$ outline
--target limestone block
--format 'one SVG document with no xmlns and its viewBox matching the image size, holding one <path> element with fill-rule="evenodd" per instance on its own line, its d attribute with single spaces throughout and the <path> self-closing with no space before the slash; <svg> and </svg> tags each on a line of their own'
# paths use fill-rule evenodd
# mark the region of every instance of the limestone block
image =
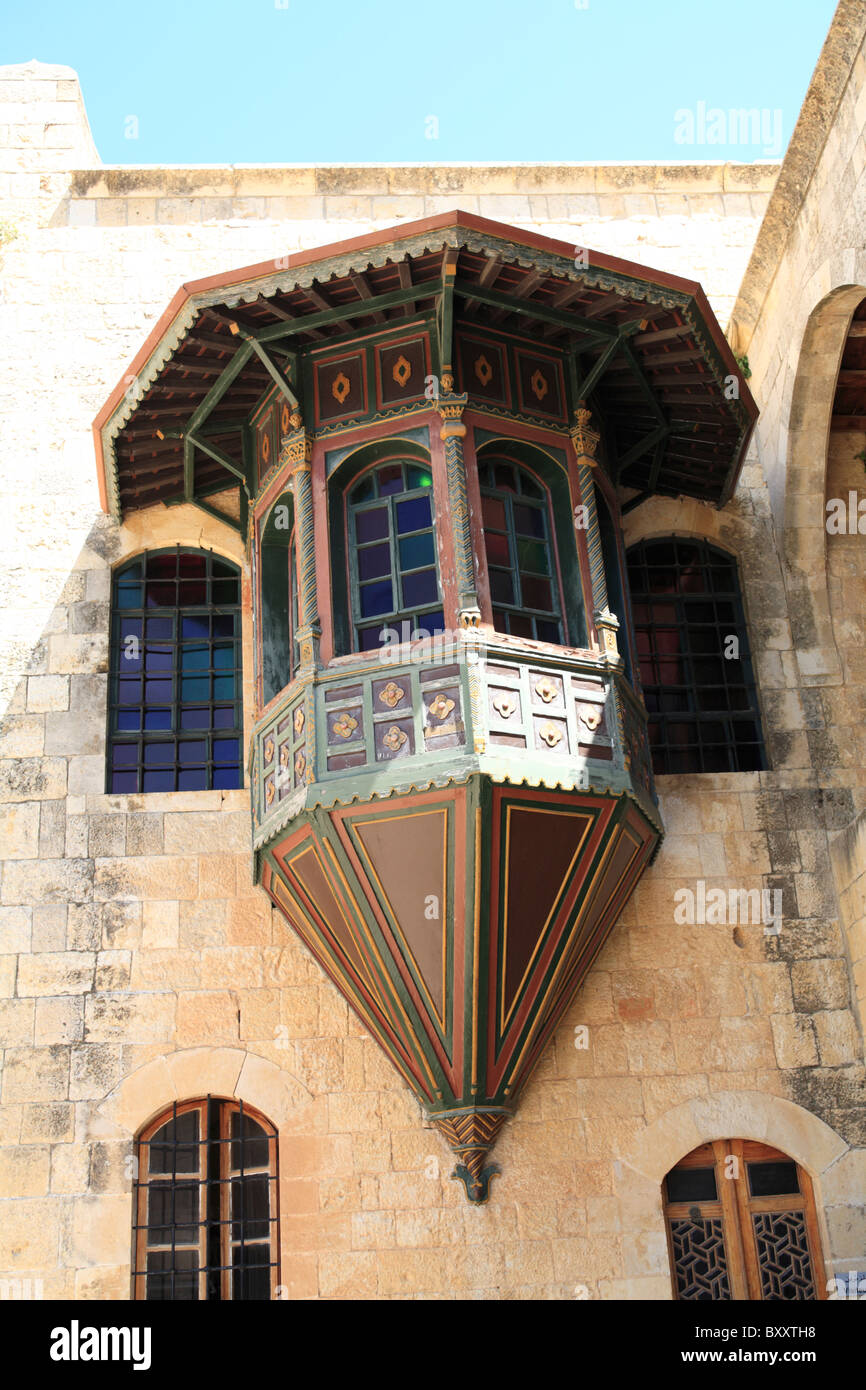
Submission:
<svg viewBox="0 0 866 1390">
<path fill-rule="evenodd" d="M 127 993 L 119 992 L 87 997 L 85 1008 L 85 1037 L 88 1042 L 108 1042 L 119 1040 L 126 1042 L 158 1042 L 174 1040 L 176 1001 L 173 993 Z"/>
<path fill-rule="evenodd" d="M 378 1291 L 377 1278 L 379 1263 L 378 1257 L 371 1251 L 329 1251 L 322 1254 L 318 1261 L 318 1292 L 321 1297 L 345 1300 L 369 1299 L 375 1297 Z"/>
<path fill-rule="evenodd" d="M 39 850 L 39 803 L 12 804 L 0 807 L 0 857 L 6 860 L 24 860 L 37 858 Z"/>
<path fill-rule="evenodd" d="M 34 1038 L 34 1002 L 30 1000 L 3 998 L 0 1002 L 0 1034 L 6 1047 L 31 1045 Z"/>
<path fill-rule="evenodd" d="M 67 676 L 56 675 L 30 676 L 27 681 L 27 712 L 40 713 L 62 711 L 67 710 L 69 705 L 69 680 Z"/>
<path fill-rule="evenodd" d="M 791 967 L 791 976 L 795 1007 L 802 1012 L 813 1012 L 821 1010 L 837 1010 L 846 1008 L 849 1002 L 849 982 L 845 962 L 841 959 L 796 960 Z"/>
<path fill-rule="evenodd" d="M 31 1144 L 25 1146 L 0 1148 L 0 1196 L 25 1198 L 43 1196 L 49 1189 L 50 1149 L 47 1145 Z"/>
<path fill-rule="evenodd" d="M 36 1199 L 20 1199 L 0 1202 L 0 1269 L 6 1271 L 51 1269 L 57 1262 L 58 1226 L 62 1215 L 59 1201 L 43 1196 Z"/>
<path fill-rule="evenodd" d="M 142 934 L 141 943 L 142 947 L 151 949 L 160 948 L 176 948 L 178 944 L 179 902 L 171 900 L 147 901 L 141 904 L 142 912 Z"/>
<path fill-rule="evenodd" d="M 5 760 L 0 763 L 0 803 L 26 802 L 65 797 L 67 788 L 67 764 L 65 759 L 33 757 L 22 751 L 15 752 L 7 747 Z M 41 752 L 42 722 L 43 717 L 39 715 L 40 741 L 39 753 Z M 7 732 L 12 721 L 7 720 Z"/>
<path fill-rule="evenodd" d="M 38 759 L 44 751 L 44 733 L 45 729 L 44 716 L 40 714 L 8 715 L 0 729 L 0 757 L 7 759 Z M 27 794 L 27 784 L 19 781 L 20 794 L 6 795 L 2 795 L 3 785 L 12 773 L 12 767 L 5 768 L 0 765 L 0 799 L 5 800 L 17 800 Z M 29 776 L 37 775 L 34 771 Z"/>
<path fill-rule="evenodd" d="M 88 952 L 43 952 L 35 955 L 20 957 L 17 990 L 20 997 L 70 995 L 87 993 L 92 987 L 96 956 Z"/>
<path fill-rule="evenodd" d="M 195 853 L 212 854 L 217 852 L 238 853 L 249 850 L 249 814 L 228 812 L 222 813 L 205 812 L 200 814 L 186 812 L 179 815 L 167 814 L 164 819 L 165 849 L 167 854 L 186 855 Z"/>
<path fill-rule="evenodd" d="M 86 1268 L 102 1265 L 118 1266 L 129 1259 L 129 1240 L 130 1199 L 127 1193 L 121 1195 L 79 1196 L 73 1200 L 69 1237 L 64 1241 L 66 1255 L 71 1265 Z"/>
<path fill-rule="evenodd" d="M 159 856 L 143 856 L 139 858 L 117 860 L 109 858 L 96 860 L 94 874 L 94 895 L 97 900 L 105 901 L 118 897 L 158 900 L 169 899 L 193 899 L 197 896 L 198 880 L 198 866 L 195 857 Z"/>
<path fill-rule="evenodd" d="M 817 1012 L 812 1017 L 822 1066 L 834 1066 L 843 1065 L 859 1059 L 862 1054 L 862 1040 L 852 1014 L 845 1009 Z"/>
<path fill-rule="evenodd" d="M 239 1037 L 239 1025 L 237 1004 L 230 991 L 200 991 L 194 993 L 182 992 L 177 997 L 177 1029 L 175 1040 L 179 1047 L 192 1047 L 199 1046 L 206 1042 L 212 1044 L 238 1043 Z"/>
<path fill-rule="evenodd" d="M 22 1109 L 21 1132 L 21 1144 L 45 1142 L 54 1145 L 67 1144 L 73 1140 L 75 1128 L 74 1115 L 74 1107 L 67 1103 L 25 1105 Z"/>
<path fill-rule="evenodd" d="M 66 904 L 61 902 L 36 906 L 32 910 L 32 948 L 33 952 L 48 951 L 62 951 L 67 948 L 74 949 L 87 949 L 87 943 L 80 943 L 68 932 L 67 921 L 70 914 Z"/>
<path fill-rule="evenodd" d="M 35 1017 L 34 1040 L 37 1046 L 59 1043 L 75 1043 L 82 1040 L 84 1025 L 84 1000 L 82 995 L 69 995 L 56 998 L 37 998 L 35 1002 Z"/>
<path fill-rule="evenodd" d="M 4 1103 L 21 1101 L 27 1103 L 42 1101 L 62 1101 L 68 1098 L 69 1056 L 69 1046 L 54 1045 L 40 1048 L 10 1048 L 6 1049 L 2 1089 L 2 1099 Z"/>
<path fill-rule="evenodd" d="M 238 1081 L 246 1055 L 241 1049 L 221 1048 L 208 1046 L 177 1052 L 166 1058 L 167 1071 L 179 1097 L 210 1093 L 231 1096 L 238 1095 Z"/>
<path fill-rule="evenodd" d="M 11 954 L 24 953 L 30 950 L 32 930 L 30 909 L 22 906 L 0 908 L 0 954 Z"/>
</svg>

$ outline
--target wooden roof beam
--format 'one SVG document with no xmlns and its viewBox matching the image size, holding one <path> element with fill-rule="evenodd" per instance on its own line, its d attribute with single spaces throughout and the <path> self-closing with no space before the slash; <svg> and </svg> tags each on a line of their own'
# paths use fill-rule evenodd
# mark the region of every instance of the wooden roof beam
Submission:
<svg viewBox="0 0 866 1390">
<path fill-rule="evenodd" d="M 349 277 L 360 298 L 366 300 L 371 300 L 375 297 L 363 272 L 352 269 L 349 273 Z M 386 323 L 387 321 L 384 314 L 378 311 L 373 311 L 372 315 L 376 323 Z"/>
<path fill-rule="evenodd" d="M 543 323 L 551 323 L 576 333 L 584 332 L 592 339 L 603 342 L 617 336 L 617 329 L 610 325 L 589 322 L 579 317 L 563 313 L 555 309 L 536 303 L 529 304 L 514 300 L 513 296 L 482 287 L 477 282 L 458 279 L 455 285 L 455 294 L 469 300 L 476 299 L 493 307 L 503 307 L 522 317 L 532 317 Z"/>
<path fill-rule="evenodd" d="M 524 276 L 517 286 L 508 292 L 511 298 L 518 299 L 527 299 L 533 292 L 546 278 L 546 273 L 533 266 Z M 491 323 L 499 322 L 515 311 L 502 306 L 494 310 L 489 317 Z M 482 282 L 479 276 L 478 284 Z"/>
</svg>

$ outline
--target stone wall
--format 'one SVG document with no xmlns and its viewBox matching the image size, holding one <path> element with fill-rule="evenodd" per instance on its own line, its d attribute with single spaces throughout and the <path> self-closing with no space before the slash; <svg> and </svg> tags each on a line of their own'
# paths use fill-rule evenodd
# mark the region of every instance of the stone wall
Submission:
<svg viewBox="0 0 866 1390">
<path fill-rule="evenodd" d="M 860 628 L 850 627 L 837 684 L 806 683 L 762 460 L 780 442 L 766 433 L 751 454 L 735 499 L 722 514 L 695 502 L 652 500 L 628 516 L 628 540 L 669 532 L 706 536 L 739 558 L 772 772 L 660 779 L 666 841 L 542 1060 L 494 1154 L 502 1169 L 487 1207 L 472 1208 L 450 1175 L 452 1159 L 372 1040 L 251 879 L 248 792 L 109 797 L 103 792 L 110 567 L 170 535 L 244 561 L 232 532 L 191 509 L 152 509 L 119 528 L 98 514 L 89 421 L 181 281 L 457 205 L 701 279 L 721 315 L 733 300 L 775 172 L 756 167 L 269 170 L 103 170 L 81 156 L 59 166 L 45 144 L 8 168 L 13 211 L 20 235 L 5 248 L 2 350 L 10 354 L 4 390 L 5 676 L 10 702 L 1 736 L 0 1031 L 5 1047 L 0 1110 L 0 1277 L 42 1279 L 45 1297 L 129 1297 L 132 1137 L 170 1101 L 211 1092 L 257 1104 L 280 1129 L 282 1278 L 292 1298 L 670 1298 L 660 1185 L 666 1171 L 699 1142 L 740 1136 L 775 1144 L 803 1164 L 815 1181 L 827 1271 L 862 1268 L 866 1239 L 862 1037 L 851 982 L 862 978 L 862 859 L 839 848 L 866 802 L 855 735 L 858 705 L 843 710 L 848 684 L 859 685 Z M 758 924 L 676 925 L 673 894 L 702 878 L 708 887 L 780 889 L 785 917 L 778 938 Z M 788 343 L 789 315 L 781 301 L 756 338 L 758 402 L 774 389 L 765 364 Z M 249 583 L 244 586 L 246 713 L 250 717 Z M 840 548 L 832 582 L 861 582 Z M 820 227 L 828 256 L 837 242 L 833 221 Z M 34 82 L 34 75 L 5 71 L 3 83 Z M 588 1027 L 588 1047 L 575 1047 L 577 1025 Z M 840 919 L 830 862 L 843 889 Z"/>
</svg>

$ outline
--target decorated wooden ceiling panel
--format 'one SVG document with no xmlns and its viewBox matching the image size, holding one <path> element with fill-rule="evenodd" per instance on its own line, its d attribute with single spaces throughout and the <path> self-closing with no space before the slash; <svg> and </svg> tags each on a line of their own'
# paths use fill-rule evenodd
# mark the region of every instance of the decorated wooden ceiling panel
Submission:
<svg viewBox="0 0 866 1390">
<path fill-rule="evenodd" d="M 730 496 L 757 412 L 743 376 L 698 284 L 589 250 L 577 261 L 574 246 L 458 211 L 184 286 L 93 423 L 105 506 L 116 514 L 157 501 L 195 500 L 226 484 L 226 472 L 255 486 L 244 430 L 269 391 L 291 402 L 304 396 L 322 348 L 334 347 L 351 357 L 353 340 L 398 334 L 420 319 L 465 333 L 504 335 L 521 342 L 519 364 L 496 363 L 496 349 L 458 357 L 466 389 L 494 405 L 565 427 L 578 399 L 586 397 L 605 423 L 605 462 L 620 483 L 643 492 L 684 493 L 721 504 Z M 335 370 L 319 389 L 319 426 L 337 427 L 350 410 L 394 409 L 412 399 L 421 365 L 408 349 L 387 360 L 384 347 L 377 359 L 376 390 L 344 368 L 346 387 Z"/>
</svg>

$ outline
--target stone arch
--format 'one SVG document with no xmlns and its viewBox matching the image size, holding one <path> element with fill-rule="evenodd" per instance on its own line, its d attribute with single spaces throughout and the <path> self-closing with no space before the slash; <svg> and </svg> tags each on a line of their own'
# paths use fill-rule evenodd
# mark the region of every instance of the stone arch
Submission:
<svg viewBox="0 0 866 1390">
<path fill-rule="evenodd" d="M 827 262 L 807 286 L 803 296 L 832 280 L 833 272 L 850 275 L 856 258 L 859 283 L 839 283 L 814 304 L 806 320 L 790 388 L 787 416 L 786 459 L 782 520 L 784 557 L 793 638 L 803 679 L 840 675 L 841 665 L 835 642 L 826 573 L 825 488 L 830 427 L 837 377 L 853 312 L 866 295 L 866 256 L 851 253 L 839 264 Z"/>
<path fill-rule="evenodd" d="M 111 565 L 113 569 L 143 552 L 176 545 L 198 550 L 211 550 L 217 555 L 238 565 L 245 576 L 248 570 L 243 540 L 231 527 L 191 504 L 182 504 L 175 507 L 153 507 L 129 514 L 117 530 L 117 545 L 112 551 Z"/>
<path fill-rule="evenodd" d="M 174 1102 L 210 1094 L 243 1100 L 256 1107 L 281 1131 L 298 1123 L 300 1117 L 313 1102 L 312 1094 L 295 1077 L 264 1057 L 236 1048 L 206 1046 L 182 1050 L 152 1059 L 125 1077 L 97 1107 L 99 1114 L 130 1140 L 148 1123 Z"/>
<path fill-rule="evenodd" d="M 691 1099 L 662 1114 L 637 1137 L 615 1165 L 615 1189 L 625 1212 L 624 1226 L 632 1233 L 624 1245 L 624 1277 L 630 1281 L 656 1279 L 659 1297 L 670 1289 L 670 1269 L 663 1215 L 662 1184 L 664 1177 L 679 1160 L 701 1144 L 722 1139 L 750 1139 L 781 1149 L 805 1169 L 813 1181 L 823 1255 L 828 1276 L 836 1267 L 845 1268 L 845 1260 L 832 1260 L 833 1234 L 861 1199 L 857 1196 L 866 1166 L 866 1151 L 853 1149 L 819 1117 L 785 1098 L 754 1091 L 721 1092 Z"/>
</svg>

